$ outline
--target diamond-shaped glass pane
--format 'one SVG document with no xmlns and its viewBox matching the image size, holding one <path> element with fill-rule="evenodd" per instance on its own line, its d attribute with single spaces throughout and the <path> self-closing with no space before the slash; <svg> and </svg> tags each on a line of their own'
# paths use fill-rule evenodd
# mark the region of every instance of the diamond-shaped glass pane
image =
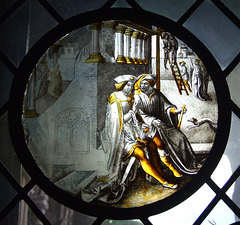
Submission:
<svg viewBox="0 0 240 225">
<path fill-rule="evenodd" d="M 47 11 L 40 5 L 38 1 L 34 0 L 25 2 L 13 15 L 11 15 L 8 19 L 4 21 L 0 25 L 0 29 L 5 32 L 1 32 L 0 41 L 0 48 L 12 62 L 16 66 L 18 66 L 22 59 L 28 51 L 30 47 L 48 31 L 58 24 Z"/>
<path fill-rule="evenodd" d="M 4 176 L 4 175 L 0 173 L 0 182 L 1 180 L 0 185 L 0 211 L 16 196 L 17 192 L 15 190 Z"/>
<path fill-rule="evenodd" d="M 4 114 L 0 119 L 0 135 L 1 133 L 0 144 L 1 148 L 0 149 L 0 160 L 7 169 L 17 181 L 20 181 L 20 165 L 21 165 L 13 149 L 12 142 L 10 137 L 8 125 L 8 121 L 7 114 Z"/>
<path fill-rule="evenodd" d="M 48 0 L 48 1 L 57 12 L 65 19 L 67 19 L 78 14 L 93 10 L 99 9 L 101 7 L 108 1 L 106 0 L 101 0 L 95 1 L 87 0 L 83 1 L 75 0 L 68 1 L 62 0 L 57 1 L 53 0 Z"/>
<path fill-rule="evenodd" d="M 21 167 L 21 168 L 21 173 L 20 184 L 23 188 L 31 179 L 30 177 L 23 167 Z"/>
<path fill-rule="evenodd" d="M 232 116 L 231 128 L 230 133 L 229 140 L 227 144 L 225 152 L 222 158 L 217 167 L 213 173 L 211 177 L 216 184 L 220 187 L 222 187 L 227 181 L 239 165 L 240 159 L 239 149 L 240 139 L 240 135 L 239 131 L 240 121 L 238 117 L 234 114 Z"/>
<path fill-rule="evenodd" d="M 184 26 L 200 39 L 210 51 L 216 59 L 222 68 L 225 69 L 229 64 L 236 56 L 240 50 L 240 44 L 239 46 L 240 38 L 240 31 L 220 10 L 210 1 L 205 1 L 186 22 Z"/>
<path fill-rule="evenodd" d="M 168 18 L 172 20 L 177 21 L 192 5 L 195 1 L 195 0 L 182 1 L 176 0 L 163 0 L 159 1 L 151 0 L 145 1 L 147 0 L 136 0 L 137 3 L 145 10 L 153 12 L 159 14 Z"/>
<path fill-rule="evenodd" d="M 5 13 L 6 13 L 7 10 L 16 2 L 18 1 L 16 0 L 1 0 L 0 5 L 0 16 L 1 16 Z"/>
<path fill-rule="evenodd" d="M 98 218 L 93 217 L 80 213 L 79 213 L 75 211 L 74 210 L 72 216 L 72 220 L 71 220 L 73 225 L 76 224 L 84 224 L 89 225 L 93 224 L 93 222 Z"/>
<path fill-rule="evenodd" d="M 240 208 L 240 177 L 239 177 L 228 190 L 226 193 L 230 199 L 232 199 L 235 204 Z"/>
<path fill-rule="evenodd" d="M 30 0 L 28 3 L 29 9 L 29 14 L 28 31 L 28 35 L 26 41 L 26 47 L 28 51 L 30 49 L 35 42 L 41 38 L 41 37 L 55 26 L 57 25 L 57 23 L 49 13 L 40 5 L 39 1 L 34 0 Z"/>
<path fill-rule="evenodd" d="M 239 90 L 240 82 L 240 75 L 239 77 L 240 71 L 240 64 L 238 64 L 235 68 L 230 74 L 227 78 L 227 81 L 229 88 L 232 101 L 239 107 L 240 107 L 240 94 Z"/>
<path fill-rule="evenodd" d="M 219 201 L 219 202 L 210 213 L 206 218 L 201 224 L 201 225 L 218 224 L 232 224 L 237 221 L 238 221 L 235 215 L 232 211 L 223 201 Z"/>
<path fill-rule="evenodd" d="M 150 222 L 154 225 L 158 225 L 160 220 L 162 224 L 169 224 L 188 225 L 192 225 L 194 222 L 211 201 L 214 198 L 215 194 L 207 185 L 203 185 L 201 188 L 186 200 L 180 204 L 173 208 L 167 211 L 149 218 Z"/>
<path fill-rule="evenodd" d="M 239 11 L 240 5 L 240 1 L 238 0 L 221 0 L 221 3 L 222 1 L 225 5 L 226 6 L 228 7 L 231 12 L 232 10 L 232 14 L 233 12 L 240 20 L 240 9 Z"/>
<path fill-rule="evenodd" d="M 0 225 L 12 225 L 23 224 L 27 224 L 25 223 L 18 222 L 20 223 L 17 222 L 20 221 L 19 210 L 19 204 L 15 205 L 7 215 L 0 221 Z"/>
<path fill-rule="evenodd" d="M 20 62 L 25 55 L 26 51 L 26 41 L 27 37 L 28 21 L 28 15 L 28 5 L 29 4 L 25 3 L 16 11 L 13 14 L 0 24 L 1 35 L 0 36 L 0 48 L 12 62 L 15 66 L 18 66 Z"/>
<path fill-rule="evenodd" d="M 112 7 L 115 8 L 115 7 L 118 8 L 122 8 L 120 7 L 125 8 L 131 8 L 131 6 L 124 0 L 117 0 L 119 1 L 115 1 L 117 2 L 113 4 Z"/>
<path fill-rule="evenodd" d="M 10 90 L 12 81 L 13 79 L 13 74 L 8 70 L 4 64 L 0 61 L 0 75 L 1 73 L 0 80 L 0 107 L 1 107 L 8 101 L 9 95 Z"/>
<path fill-rule="evenodd" d="M 40 187 L 36 186 L 29 192 L 29 196 L 41 211 L 52 224 L 80 224 L 91 225 L 96 219 L 97 218 L 92 217 L 79 213 L 76 212 L 69 208 L 62 205 L 54 200 L 45 193 Z M 32 214 L 28 214 L 32 216 L 33 212 Z"/>
<path fill-rule="evenodd" d="M 39 219 L 34 213 L 30 207 L 23 201 L 22 200 L 19 204 L 19 212 L 18 223 L 16 223 L 13 225 L 18 224 L 22 224 L 35 225 L 39 225 L 43 224 Z"/>
</svg>

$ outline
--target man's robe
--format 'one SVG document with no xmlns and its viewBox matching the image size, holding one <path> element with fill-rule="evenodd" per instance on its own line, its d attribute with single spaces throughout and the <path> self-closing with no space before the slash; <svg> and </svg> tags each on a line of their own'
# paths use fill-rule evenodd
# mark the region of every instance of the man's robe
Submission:
<svg viewBox="0 0 240 225">
<path fill-rule="evenodd" d="M 172 109 L 176 109 L 176 106 L 171 103 L 160 91 L 154 90 L 153 94 L 149 96 L 143 93 L 137 94 L 134 96 L 136 105 L 139 113 L 143 120 L 150 128 L 147 134 L 149 138 L 153 138 L 158 131 L 160 137 L 163 142 L 165 146 L 165 152 L 169 155 L 176 166 L 183 172 L 189 174 L 197 174 L 196 158 L 191 146 L 187 138 L 183 133 L 177 126 L 177 116 L 170 112 Z M 159 128 L 153 127 L 152 122 L 156 119 L 160 119 L 161 123 Z"/>
</svg>

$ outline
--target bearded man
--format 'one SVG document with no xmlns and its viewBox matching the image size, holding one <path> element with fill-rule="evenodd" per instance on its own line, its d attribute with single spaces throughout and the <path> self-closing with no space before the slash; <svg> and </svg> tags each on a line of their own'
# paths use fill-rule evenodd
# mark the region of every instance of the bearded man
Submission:
<svg viewBox="0 0 240 225">
<path fill-rule="evenodd" d="M 173 173 L 175 177 L 180 177 L 183 175 L 178 171 L 188 174 L 195 174 L 198 172 L 196 158 L 189 141 L 183 133 L 177 126 L 177 116 L 183 111 L 177 109 L 177 107 L 170 102 L 162 93 L 154 88 L 155 82 L 155 76 L 150 74 L 144 74 L 139 76 L 135 85 L 136 92 L 134 96 L 134 101 L 133 110 L 137 111 L 139 120 L 140 120 L 148 126 L 148 130 L 146 134 L 146 139 L 153 144 L 148 145 L 148 151 L 150 159 L 157 161 L 159 156 L 162 161 Z"/>
</svg>

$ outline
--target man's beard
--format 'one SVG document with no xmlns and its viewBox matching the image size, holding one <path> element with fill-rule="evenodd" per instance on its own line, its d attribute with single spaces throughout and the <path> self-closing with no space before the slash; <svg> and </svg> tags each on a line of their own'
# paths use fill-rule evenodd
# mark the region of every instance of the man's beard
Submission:
<svg viewBox="0 0 240 225">
<path fill-rule="evenodd" d="M 144 91 L 143 89 L 142 92 L 149 96 L 150 95 L 153 93 L 153 89 L 151 88 L 148 89 Z"/>
</svg>

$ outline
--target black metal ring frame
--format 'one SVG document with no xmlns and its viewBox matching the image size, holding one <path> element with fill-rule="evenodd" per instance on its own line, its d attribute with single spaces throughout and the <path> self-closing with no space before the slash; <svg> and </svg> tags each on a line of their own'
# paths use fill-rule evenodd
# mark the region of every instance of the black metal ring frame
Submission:
<svg viewBox="0 0 240 225">
<path fill-rule="evenodd" d="M 9 114 L 9 127 L 15 150 L 25 169 L 36 183 L 50 196 L 60 203 L 82 213 L 102 218 L 115 219 L 125 219 L 144 218 L 167 210 L 182 202 L 200 188 L 210 177 L 213 171 L 217 165 L 225 149 L 229 134 L 231 117 L 230 98 L 228 88 L 223 73 L 218 64 L 207 48 L 192 34 L 185 28 L 181 25 L 162 16 L 139 9 L 129 9 L 113 8 L 111 9 L 101 9 L 81 14 L 64 21 L 41 38 L 30 50 L 23 60 L 19 67 L 11 88 Z M 94 22 L 109 20 L 116 20 L 118 19 L 130 20 L 141 25 L 153 25 L 162 28 L 171 33 L 188 45 L 199 57 L 203 62 L 212 78 L 217 96 L 219 113 L 218 128 L 214 144 L 206 162 L 197 175 L 184 187 L 172 195 L 164 199 L 154 203 L 140 207 L 132 208 L 116 208 L 99 206 L 84 202 L 74 197 L 56 186 L 44 175 L 35 162 L 27 146 L 21 121 L 22 113 L 22 107 L 26 85 L 30 75 L 37 62 L 49 47 L 65 35 L 76 29 Z"/>
</svg>

